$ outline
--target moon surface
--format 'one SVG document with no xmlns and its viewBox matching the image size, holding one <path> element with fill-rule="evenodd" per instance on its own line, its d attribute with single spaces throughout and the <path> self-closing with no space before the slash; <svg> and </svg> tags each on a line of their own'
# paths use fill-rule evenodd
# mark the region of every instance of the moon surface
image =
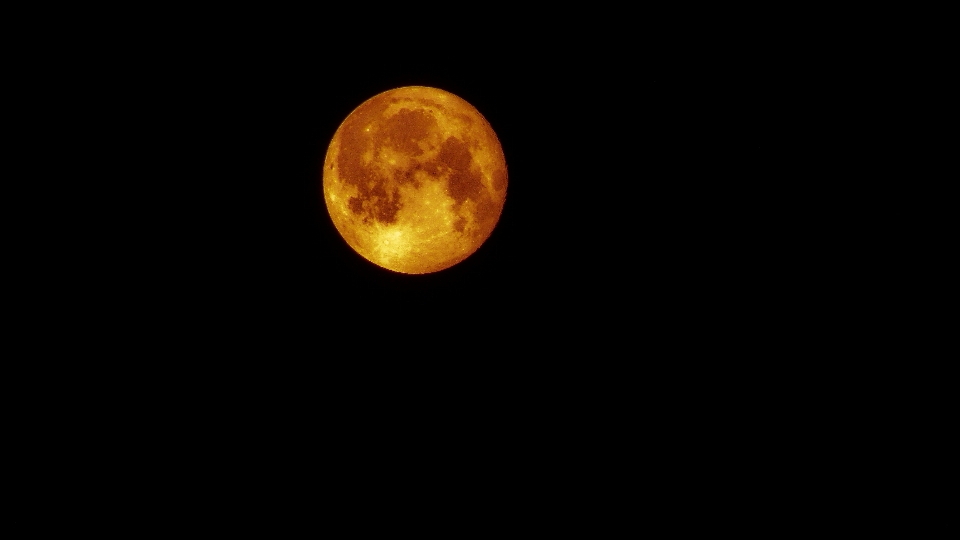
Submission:
<svg viewBox="0 0 960 540">
<path fill-rule="evenodd" d="M 468 102 L 446 91 L 428 87 L 415 86 L 394 89 L 378 94 L 358 106 L 340 125 L 329 145 L 323 167 L 323 191 L 326 205 L 334 225 L 345 240 L 359 255 L 382 267 L 399 273 L 418 274 L 435 272 L 451 267 L 473 254 L 491 234 L 503 209 L 507 186 L 507 168 L 500 142 L 487 120 Z"/>
</svg>

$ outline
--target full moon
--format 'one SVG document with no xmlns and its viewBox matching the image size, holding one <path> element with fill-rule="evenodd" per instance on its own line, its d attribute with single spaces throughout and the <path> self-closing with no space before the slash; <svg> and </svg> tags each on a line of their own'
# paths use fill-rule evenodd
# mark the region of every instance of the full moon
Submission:
<svg viewBox="0 0 960 540">
<path fill-rule="evenodd" d="M 472 105 L 455 95 L 436 88 L 413 86 L 386 91 L 367 100 L 350 113 L 337 130 L 328 147 L 323 167 L 323 191 L 327 209 L 335 226 L 348 245 L 364 258 L 384 268 L 400 273 L 421 274 L 444 270 L 464 260 L 476 251 L 492 233 L 504 206 L 507 184 L 506 162 L 499 140 L 488 122 Z"/>
</svg>

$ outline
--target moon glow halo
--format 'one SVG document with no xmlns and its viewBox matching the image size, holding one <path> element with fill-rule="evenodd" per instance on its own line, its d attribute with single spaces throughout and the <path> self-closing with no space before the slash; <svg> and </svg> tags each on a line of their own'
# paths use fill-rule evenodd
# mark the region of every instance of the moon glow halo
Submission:
<svg viewBox="0 0 960 540">
<path fill-rule="evenodd" d="M 336 229 L 353 250 L 376 265 L 399 273 L 420 274 L 440 271 L 459 263 L 475 252 L 491 234 L 503 209 L 507 185 L 506 163 L 498 138 L 485 118 L 465 100 L 440 89 L 415 86 L 389 90 L 368 99 L 347 116 L 330 142 L 323 165 L 323 190 L 326 206 Z"/>
</svg>

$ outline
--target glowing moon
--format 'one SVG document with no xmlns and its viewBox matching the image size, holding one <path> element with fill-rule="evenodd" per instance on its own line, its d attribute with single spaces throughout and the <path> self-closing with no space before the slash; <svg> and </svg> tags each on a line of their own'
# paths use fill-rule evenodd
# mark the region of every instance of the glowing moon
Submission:
<svg viewBox="0 0 960 540">
<path fill-rule="evenodd" d="M 499 141 L 489 123 L 471 104 L 448 92 L 430 87 L 403 87 L 381 93 L 362 103 L 340 125 L 329 145 L 323 168 L 323 190 L 327 209 L 339 233 L 354 250 L 369 261 L 395 272 L 418 274 L 440 271 L 461 262 L 477 250 L 491 234 L 500 216 L 506 196 L 507 174 L 505 159 Z"/>
</svg>

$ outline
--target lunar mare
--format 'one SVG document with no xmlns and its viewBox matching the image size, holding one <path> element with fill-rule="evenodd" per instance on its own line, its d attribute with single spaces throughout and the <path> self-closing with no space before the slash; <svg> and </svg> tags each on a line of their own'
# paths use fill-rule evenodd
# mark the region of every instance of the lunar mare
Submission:
<svg viewBox="0 0 960 540">
<path fill-rule="evenodd" d="M 343 121 L 330 142 L 323 166 L 323 191 L 326 205 L 334 225 L 351 248 L 371 262 L 393 271 L 412 274 L 436 272 L 457 264 L 475 252 L 491 234 L 503 209 L 507 185 L 506 163 L 499 140 L 488 122 L 471 104 L 448 92 L 430 87 L 403 87 L 378 94 L 361 104 Z"/>
</svg>

